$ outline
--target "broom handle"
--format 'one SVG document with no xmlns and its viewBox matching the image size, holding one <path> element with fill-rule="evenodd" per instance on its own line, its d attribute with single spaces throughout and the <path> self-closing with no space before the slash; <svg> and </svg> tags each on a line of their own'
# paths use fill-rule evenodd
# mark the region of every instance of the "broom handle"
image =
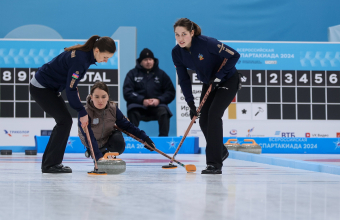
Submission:
<svg viewBox="0 0 340 220">
<path fill-rule="evenodd" d="M 91 155 L 94 160 L 95 164 L 95 170 L 98 170 L 98 168 L 97 164 L 93 150 L 92 141 L 91 141 L 87 125 L 84 129 L 83 127 L 83 129 L 86 135 L 90 149 Z"/>
<path fill-rule="evenodd" d="M 124 133 L 137 141 L 145 145 L 149 148 L 168 158 L 169 159 L 171 159 L 171 157 L 163 152 L 156 148 L 151 147 L 151 146 L 142 140 L 133 135 L 126 131 L 120 128 L 116 125 L 113 127 L 120 131 Z M 184 167 L 186 166 L 182 163 L 176 160 L 172 160 L 183 167 Z"/>
</svg>

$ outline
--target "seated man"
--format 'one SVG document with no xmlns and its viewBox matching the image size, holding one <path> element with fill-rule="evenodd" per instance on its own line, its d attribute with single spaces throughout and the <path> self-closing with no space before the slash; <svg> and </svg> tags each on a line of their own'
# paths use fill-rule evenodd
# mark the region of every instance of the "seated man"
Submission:
<svg viewBox="0 0 340 220">
<path fill-rule="evenodd" d="M 136 62 L 136 67 L 128 72 L 124 82 L 123 91 L 124 98 L 127 102 L 127 114 L 131 123 L 132 123 L 138 128 L 140 120 L 147 121 L 154 120 L 158 120 L 159 126 L 159 136 L 168 136 L 170 123 L 171 112 L 167 105 L 175 99 L 175 90 L 171 80 L 165 72 L 158 67 L 159 61 L 154 56 L 151 50 L 144 48 Z"/>
</svg>

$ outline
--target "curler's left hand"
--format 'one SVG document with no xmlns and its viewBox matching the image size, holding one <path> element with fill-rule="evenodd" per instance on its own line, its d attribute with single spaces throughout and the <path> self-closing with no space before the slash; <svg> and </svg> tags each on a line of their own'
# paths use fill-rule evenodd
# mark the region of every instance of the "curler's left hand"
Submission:
<svg viewBox="0 0 340 220">
<path fill-rule="evenodd" d="M 148 145 L 152 147 L 151 150 L 148 146 L 145 145 L 144 147 L 151 151 L 154 151 L 152 148 L 156 148 L 156 147 L 153 141 L 148 137 L 145 139 L 145 141 Z"/>
<path fill-rule="evenodd" d="M 88 120 L 89 122 L 88 117 L 88 115 L 86 115 L 84 116 L 79 118 L 79 119 L 81 123 L 81 127 L 84 128 L 88 125 Z"/>
</svg>

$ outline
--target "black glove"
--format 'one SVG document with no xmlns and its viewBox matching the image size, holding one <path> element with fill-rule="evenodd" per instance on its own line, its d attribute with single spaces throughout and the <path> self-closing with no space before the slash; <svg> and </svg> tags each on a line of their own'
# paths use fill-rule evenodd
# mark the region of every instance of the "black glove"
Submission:
<svg viewBox="0 0 340 220">
<path fill-rule="evenodd" d="M 190 108 L 190 116 L 191 120 L 194 116 L 199 116 L 197 114 L 196 107 L 194 101 L 192 101 L 188 103 L 188 105 Z"/>
<path fill-rule="evenodd" d="M 145 141 L 148 145 L 152 147 L 151 150 L 147 145 L 144 145 L 145 148 L 151 151 L 154 151 L 152 148 L 156 148 L 154 142 L 148 137 L 146 137 Z"/>
<path fill-rule="evenodd" d="M 208 83 L 212 84 L 212 90 L 210 91 L 214 91 L 217 87 L 218 88 L 221 81 L 221 79 L 217 78 L 214 79 L 209 81 L 211 82 Z"/>
</svg>

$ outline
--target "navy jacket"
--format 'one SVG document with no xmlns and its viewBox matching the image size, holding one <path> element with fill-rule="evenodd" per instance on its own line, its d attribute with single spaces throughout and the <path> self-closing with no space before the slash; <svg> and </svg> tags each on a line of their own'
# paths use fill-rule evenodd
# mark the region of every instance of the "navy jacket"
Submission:
<svg viewBox="0 0 340 220">
<path fill-rule="evenodd" d="M 187 103 L 195 100 L 192 94 L 192 86 L 190 78 L 187 72 L 187 68 L 196 71 L 197 78 L 207 85 L 211 79 L 219 78 L 222 82 L 225 81 L 235 74 L 236 70 L 235 66 L 240 56 L 238 52 L 232 48 L 211 37 L 200 35 L 192 38 L 192 41 L 190 51 L 177 45 L 172 49 L 172 56 L 173 62 L 176 67 L 179 82 Z M 218 72 L 217 71 L 225 58 L 229 59 L 228 60 L 224 67 Z"/>
<path fill-rule="evenodd" d="M 148 136 L 146 135 L 144 131 L 136 127 L 130 122 L 127 119 L 122 113 L 118 107 L 116 106 L 115 111 L 116 109 L 116 120 L 115 122 L 118 127 L 126 131 L 144 141 L 145 141 Z M 100 150 L 98 144 L 98 143 L 91 128 L 91 126 L 88 126 L 88 128 L 96 160 L 99 160 L 103 155 Z M 105 115 L 105 111 L 109 112 L 106 114 L 110 114 L 109 107 L 109 101 L 108 104 L 105 109 L 101 110 L 102 112 L 103 110 L 103 118 L 99 118 L 99 120 L 103 120 L 104 121 L 106 120 Z M 78 122 L 78 128 L 81 133 L 82 133 L 83 137 L 86 137 L 86 134 L 84 132 L 81 126 L 81 123 L 79 119 Z M 91 125 L 95 123 L 93 123 L 93 119 L 89 117 L 89 124 Z M 84 138 L 86 143 L 88 147 L 89 145 L 87 139 L 88 138 Z M 112 132 L 114 130 L 113 126 L 112 128 Z M 80 117 L 78 114 L 78 118 Z"/>
<path fill-rule="evenodd" d="M 160 106 L 165 106 L 168 110 L 169 114 L 172 115 L 167 105 L 174 100 L 176 92 L 173 84 L 171 80 L 167 74 L 162 70 L 158 66 L 159 60 L 154 58 L 155 62 L 152 70 L 148 71 L 142 67 L 138 61 L 136 61 L 136 67 L 128 72 L 124 82 L 123 91 L 124 97 L 127 102 L 127 110 L 134 108 L 147 108 L 143 104 L 143 99 L 156 98 L 160 100 Z"/>
<path fill-rule="evenodd" d="M 36 80 L 43 86 L 47 88 L 51 89 L 57 92 L 62 92 L 66 87 L 66 94 L 71 107 L 75 109 L 81 117 L 87 115 L 84 107 L 81 103 L 78 96 L 77 85 L 84 76 L 87 70 L 91 64 L 95 64 L 96 61 L 93 54 L 93 51 L 86 52 L 77 50 L 71 51 L 64 51 L 49 62 L 45 64 L 39 68 L 35 75 Z"/>
</svg>

